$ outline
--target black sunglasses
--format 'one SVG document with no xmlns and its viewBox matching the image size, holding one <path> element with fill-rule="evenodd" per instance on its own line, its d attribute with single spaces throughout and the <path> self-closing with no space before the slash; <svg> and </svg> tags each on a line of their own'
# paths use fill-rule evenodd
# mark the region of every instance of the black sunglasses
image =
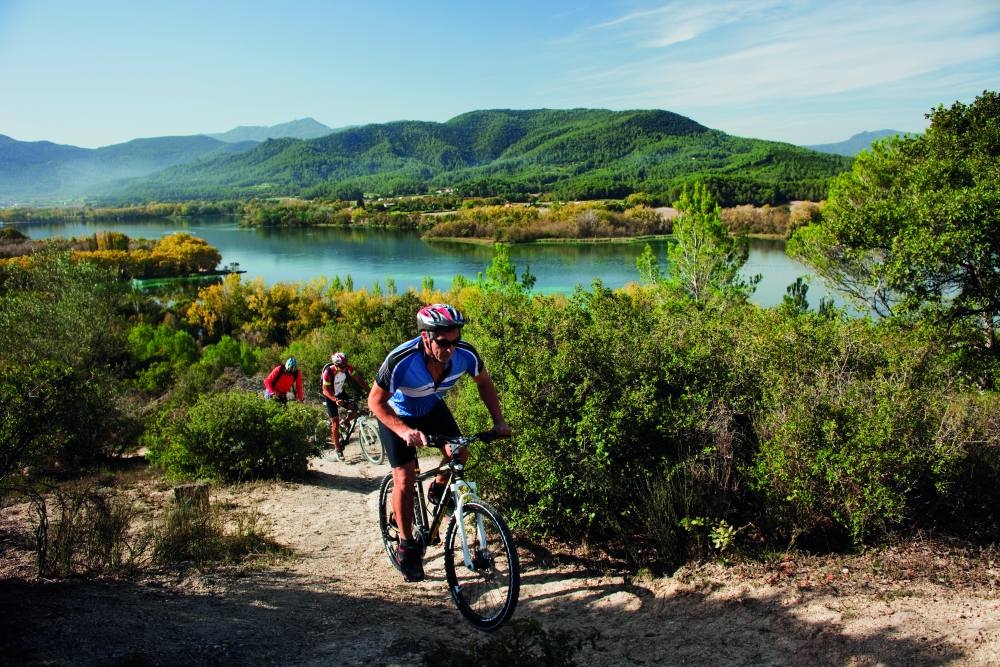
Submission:
<svg viewBox="0 0 1000 667">
<path fill-rule="evenodd" d="M 452 347 L 457 346 L 461 339 L 459 338 L 452 340 L 447 339 L 438 337 L 439 338 L 431 338 L 431 340 L 443 349 L 449 349 Z"/>
</svg>

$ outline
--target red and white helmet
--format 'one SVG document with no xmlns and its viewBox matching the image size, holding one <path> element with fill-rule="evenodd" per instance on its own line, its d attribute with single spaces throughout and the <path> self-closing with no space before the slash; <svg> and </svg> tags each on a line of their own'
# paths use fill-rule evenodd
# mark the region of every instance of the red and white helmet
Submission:
<svg viewBox="0 0 1000 667">
<path fill-rule="evenodd" d="M 331 360 L 332 364 L 336 367 L 345 367 L 347 364 L 347 356 L 345 353 L 337 351 L 331 355 Z"/>
<path fill-rule="evenodd" d="M 417 314 L 417 326 L 419 331 L 433 331 L 460 328 L 466 324 L 466 320 L 460 311 L 449 305 L 437 303 L 426 306 L 419 310 Z"/>
</svg>

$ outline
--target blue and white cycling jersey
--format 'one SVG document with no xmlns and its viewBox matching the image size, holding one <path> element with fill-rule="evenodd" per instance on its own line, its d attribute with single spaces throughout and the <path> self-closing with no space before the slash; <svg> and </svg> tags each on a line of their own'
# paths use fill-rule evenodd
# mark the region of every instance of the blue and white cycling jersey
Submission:
<svg viewBox="0 0 1000 667">
<path fill-rule="evenodd" d="M 441 400 L 444 395 L 465 372 L 474 377 L 483 372 L 484 364 L 476 349 L 463 340 L 454 349 L 443 377 L 439 383 L 435 383 L 426 365 L 425 355 L 420 336 L 398 346 L 389 353 L 379 370 L 375 380 L 379 387 L 393 394 L 388 402 L 399 417 L 417 417 L 427 415 Z"/>
</svg>

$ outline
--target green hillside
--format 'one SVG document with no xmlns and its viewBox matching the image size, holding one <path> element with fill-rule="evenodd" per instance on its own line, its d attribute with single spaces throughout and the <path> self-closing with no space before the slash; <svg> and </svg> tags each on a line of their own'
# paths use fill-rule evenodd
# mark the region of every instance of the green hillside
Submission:
<svg viewBox="0 0 1000 667">
<path fill-rule="evenodd" d="M 824 198 L 830 177 L 849 168 L 850 158 L 819 153 L 788 144 L 733 137 L 667 111 L 549 110 L 477 110 L 441 123 L 405 121 L 356 127 L 312 140 L 281 139 L 268 141 L 240 154 L 218 154 L 132 181 L 126 188 L 107 193 L 107 202 L 288 196 L 353 198 L 375 194 L 382 196 L 428 193 L 448 187 L 461 196 L 497 196 L 519 199 L 535 193 L 566 199 L 616 198 L 642 191 L 669 202 L 687 181 L 705 179 L 724 205 Z"/>
<path fill-rule="evenodd" d="M 87 149 L 44 142 L 22 142 L 0 135 L 0 202 L 39 201 L 81 198 L 108 191 L 123 179 L 143 177 L 175 165 L 190 162 L 204 156 L 230 154 L 249 148 L 249 144 L 228 144 L 203 135 L 145 138 L 95 149 Z"/>
</svg>

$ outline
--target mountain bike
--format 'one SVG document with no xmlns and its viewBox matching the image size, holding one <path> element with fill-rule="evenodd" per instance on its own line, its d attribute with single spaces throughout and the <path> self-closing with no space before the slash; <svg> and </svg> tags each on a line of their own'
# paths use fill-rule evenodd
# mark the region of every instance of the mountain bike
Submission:
<svg viewBox="0 0 1000 667">
<path fill-rule="evenodd" d="M 381 464 L 384 459 L 384 450 L 379 437 L 377 422 L 370 412 L 366 405 L 350 399 L 345 401 L 346 405 L 339 408 L 340 414 L 340 426 L 339 430 L 340 450 L 344 450 L 355 432 L 357 432 L 357 440 L 364 457 L 373 464 Z M 324 418 L 316 425 L 315 440 L 321 445 L 321 456 L 328 460 L 340 460 L 336 455 L 336 448 L 331 447 L 330 424 L 330 418 Z M 344 419 L 352 413 L 356 416 L 352 419 Z"/>
<path fill-rule="evenodd" d="M 520 583 L 520 567 L 515 543 L 511 531 L 498 511 L 478 497 L 475 482 L 466 479 L 464 465 L 457 460 L 461 450 L 476 442 L 490 442 L 498 436 L 491 431 L 469 436 L 428 436 L 434 445 L 451 444 L 453 459 L 425 472 L 420 471 L 418 458 L 415 488 L 413 526 L 412 531 L 423 556 L 427 547 L 441 543 L 440 530 L 446 515 L 451 515 L 444 538 L 444 566 L 449 591 L 454 602 L 463 616 L 477 628 L 487 631 L 497 630 L 512 616 L 518 600 Z M 399 569 L 395 557 L 400 538 L 392 506 L 393 477 L 391 473 L 382 480 L 379 498 L 379 523 L 383 544 L 393 566 Z M 448 483 L 438 505 L 428 504 L 422 483 L 433 478 L 443 469 L 448 473 Z"/>
</svg>

